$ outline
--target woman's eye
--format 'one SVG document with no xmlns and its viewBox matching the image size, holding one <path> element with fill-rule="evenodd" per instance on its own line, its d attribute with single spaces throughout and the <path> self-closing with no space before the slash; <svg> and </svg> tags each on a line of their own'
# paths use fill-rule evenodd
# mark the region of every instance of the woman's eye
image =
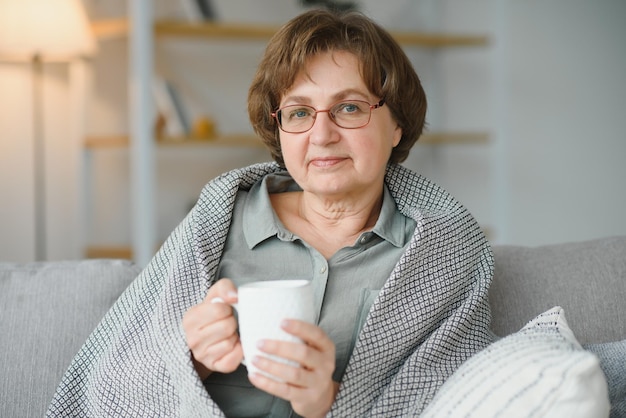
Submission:
<svg viewBox="0 0 626 418">
<path fill-rule="evenodd" d="M 361 110 L 358 104 L 352 103 L 340 103 L 338 107 L 336 112 L 341 113 L 353 113 L 357 112 Z"/>
<path fill-rule="evenodd" d="M 299 119 L 308 117 L 311 113 L 310 110 L 303 108 L 298 108 L 300 109 L 295 109 L 289 112 L 289 118 L 292 119 Z"/>
</svg>

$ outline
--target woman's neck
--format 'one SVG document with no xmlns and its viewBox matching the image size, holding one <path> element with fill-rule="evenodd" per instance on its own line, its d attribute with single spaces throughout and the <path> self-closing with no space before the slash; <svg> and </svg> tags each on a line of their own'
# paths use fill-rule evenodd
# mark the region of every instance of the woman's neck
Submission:
<svg viewBox="0 0 626 418">
<path fill-rule="evenodd" d="M 357 238 L 364 232 L 373 228 L 380 214 L 383 196 L 382 188 L 378 194 L 361 195 L 359 200 L 323 198 L 306 192 L 291 192 L 274 194 L 270 195 L 273 207 L 277 215 L 286 228 L 315 248 L 328 259 L 332 255 L 341 248 L 352 245 Z"/>
</svg>

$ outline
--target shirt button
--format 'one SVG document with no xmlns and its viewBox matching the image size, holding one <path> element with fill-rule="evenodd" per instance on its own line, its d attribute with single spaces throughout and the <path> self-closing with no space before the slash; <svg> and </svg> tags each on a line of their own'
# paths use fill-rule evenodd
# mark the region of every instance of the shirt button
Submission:
<svg viewBox="0 0 626 418">
<path fill-rule="evenodd" d="M 369 236 L 367 235 L 365 235 L 361 237 L 360 242 L 361 244 L 365 244 L 368 240 Z"/>
<path fill-rule="evenodd" d="M 320 269 L 320 273 L 323 274 L 325 273 L 327 268 L 325 267 L 327 266 L 322 266 Z"/>
</svg>

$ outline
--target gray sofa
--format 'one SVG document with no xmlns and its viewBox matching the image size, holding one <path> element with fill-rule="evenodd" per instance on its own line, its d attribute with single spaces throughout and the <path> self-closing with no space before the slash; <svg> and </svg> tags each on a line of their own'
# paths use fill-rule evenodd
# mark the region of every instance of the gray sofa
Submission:
<svg viewBox="0 0 626 418">
<path fill-rule="evenodd" d="M 139 271 L 132 263 L 120 260 L 85 260 L 28 264 L 0 263 L 0 362 L 3 372 L 0 376 L 0 417 L 41 417 L 62 375 L 76 352 L 103 315 Z M 536 247 L 494 246 L 496 265 L 494 281 L 490 294 L 493 320 L 492 327 L 496 334 L 503 336 L 518 330 L 530 319 L 556 305 L 564 307 L 570 326 L 581 343 L 587 344 L 626 340 L 626 235 L 582 242 Z M 612 401 L 626 407 L 626 366 L 623 371 L 608 377 Z M 587 346 L 601 351 L 605 345 Z"/>
</svg>

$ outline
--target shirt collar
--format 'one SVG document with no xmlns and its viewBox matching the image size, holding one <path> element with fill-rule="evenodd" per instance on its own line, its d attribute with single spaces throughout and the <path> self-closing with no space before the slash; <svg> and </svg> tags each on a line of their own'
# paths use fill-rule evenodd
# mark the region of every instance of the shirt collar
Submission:
<svg viewBox="0 0 626 418">
<path fill-rule="evenodd" d="M 266 175 L 261 181 L 254 184 L 248 193 L 244 204 L 243 221 L 243 230 L 244 236 L 249 247 L 251 249 L 263 241 L 273 236 L 279 236 L 287 234 L 292 235 L 284 227 L 276 215 L 272 207 L 269 194 L 276 193 L 302 190 L 287 172 L 279 172 Z"/>
<path fill-rule="evenodd" d="M 396 247 L 403 247 L 406 243 L 406 238 L 405 234 L 407 218 L 400 213 L 390 192 L 385 183 L 383 193 L 383 200 L 380 215 L 372 231 Z"/>
<path fill-rule="evenodd" d="M 248 192 L 244 203 L 243 222 L 243 232 L 247 243 L 250 249 L 272 236 L 277 236 L 292 240 L 293 235 L 285 229 L 273 210 L 269 194 L 276 193 L 302 190 L 286 171 L 266 175 L 261 182 L 257 182 Z M 372 231 L 396 247 L 402 247 L 405 243 L 405 231 L 407 218 L 398 211 L 394 200 L 386 185 L 384 185 L 383 200 L 380 215 Z"/>
</svg>

